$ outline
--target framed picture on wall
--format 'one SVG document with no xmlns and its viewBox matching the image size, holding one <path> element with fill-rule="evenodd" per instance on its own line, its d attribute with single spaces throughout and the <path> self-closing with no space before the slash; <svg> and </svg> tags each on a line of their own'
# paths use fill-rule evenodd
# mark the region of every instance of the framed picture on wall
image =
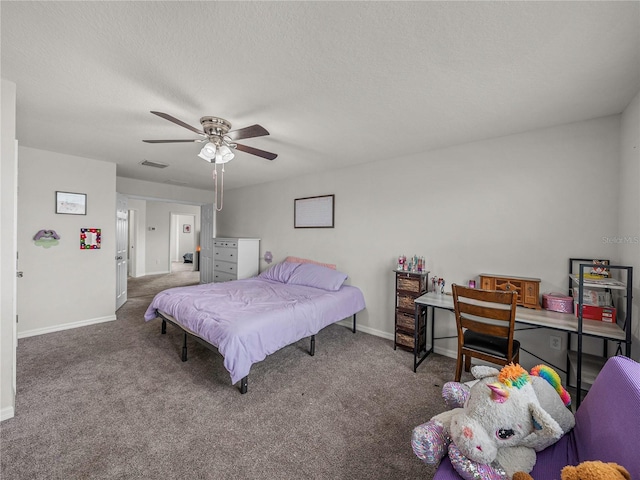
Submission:
<svg viewBox="0 0 640 480">
<path fill-rule="evenodd" d="M 56 214 L 86 215 L 87 201 L 87 194 L 56 191 Z"/>
<path fill-rule="evenodd" d="M 311 197 L 299 198 L 294 200 L 294 228 L 334 228 L 334 215 L 335 217 L 334 203 L 335 195 L 326 195 Z"/>
<path fill-rule="evenodd" d="M 183 224 L 183 233 L 191 233 L 191 225 L 189 224 Z"/>
</svg>

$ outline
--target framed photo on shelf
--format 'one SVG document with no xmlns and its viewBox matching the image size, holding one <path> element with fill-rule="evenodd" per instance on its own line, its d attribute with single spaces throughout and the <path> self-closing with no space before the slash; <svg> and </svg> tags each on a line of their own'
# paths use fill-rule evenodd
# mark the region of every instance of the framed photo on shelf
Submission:
<svg viewBox="0 0 640 480">
<path fill-rule="evenodd" d="M 57 191 L 56 191 L 56 214 L 86 215 L 87 203 L 87 194 Z"/>
</svg>

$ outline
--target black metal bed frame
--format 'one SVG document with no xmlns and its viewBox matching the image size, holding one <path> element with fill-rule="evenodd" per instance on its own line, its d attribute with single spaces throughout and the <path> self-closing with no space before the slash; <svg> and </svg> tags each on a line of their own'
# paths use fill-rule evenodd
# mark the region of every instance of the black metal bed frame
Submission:
<svg viewBox="0 0 640 480">
<path fill-rule="evenodd" d="M 221 355 L 217 347 L 208 342 L 197 335 L 184 329 L 181 325 L 163 315 L 158 311 L 156 309 L 156 316 L 162 320 L 161 334 L 166 334 L 166 328 L 167 322 L 173 325 L 183 331 L 183 344 L 181 356 L 182 363 L 187 361 L 187 336 L 191 337 L 209 349 Z M 247 393 L 248 389 L 248 375 L 241 379 L 240 384 L 240 393 L 243 394 Z M 311 335 L 310 340 L 310 348 L 309 352 L 310 356 L 315 356 L 315 335 Z M 356 334 L 356 312 L 353 315 L 353 320 L 352 333 Z"/>
</svg>

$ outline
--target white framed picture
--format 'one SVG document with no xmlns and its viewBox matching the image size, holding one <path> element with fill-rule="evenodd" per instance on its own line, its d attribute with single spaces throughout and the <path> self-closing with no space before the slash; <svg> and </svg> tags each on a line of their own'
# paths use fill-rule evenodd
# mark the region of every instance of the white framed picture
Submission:
<svg viewBox="0 0 640 480">
<path fill-rule="evenodd" d="M 57 191 L 56 191 L 56 214 L 86 215 L 87 201 L 87 194 Z"/>
</svg>

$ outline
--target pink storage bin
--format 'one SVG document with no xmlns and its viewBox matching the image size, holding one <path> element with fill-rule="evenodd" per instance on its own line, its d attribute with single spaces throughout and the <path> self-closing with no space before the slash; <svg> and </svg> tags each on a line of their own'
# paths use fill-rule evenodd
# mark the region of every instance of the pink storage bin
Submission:
<svg viewBox="0 0 640 480">
<path fill-rule="evenodd" d="M 552 311 L 564 313 L 573 313 L 573 298 L 560 293 L 551 293 L 547 294 L 543 294 L 543 308 Z"/>
</svg>

